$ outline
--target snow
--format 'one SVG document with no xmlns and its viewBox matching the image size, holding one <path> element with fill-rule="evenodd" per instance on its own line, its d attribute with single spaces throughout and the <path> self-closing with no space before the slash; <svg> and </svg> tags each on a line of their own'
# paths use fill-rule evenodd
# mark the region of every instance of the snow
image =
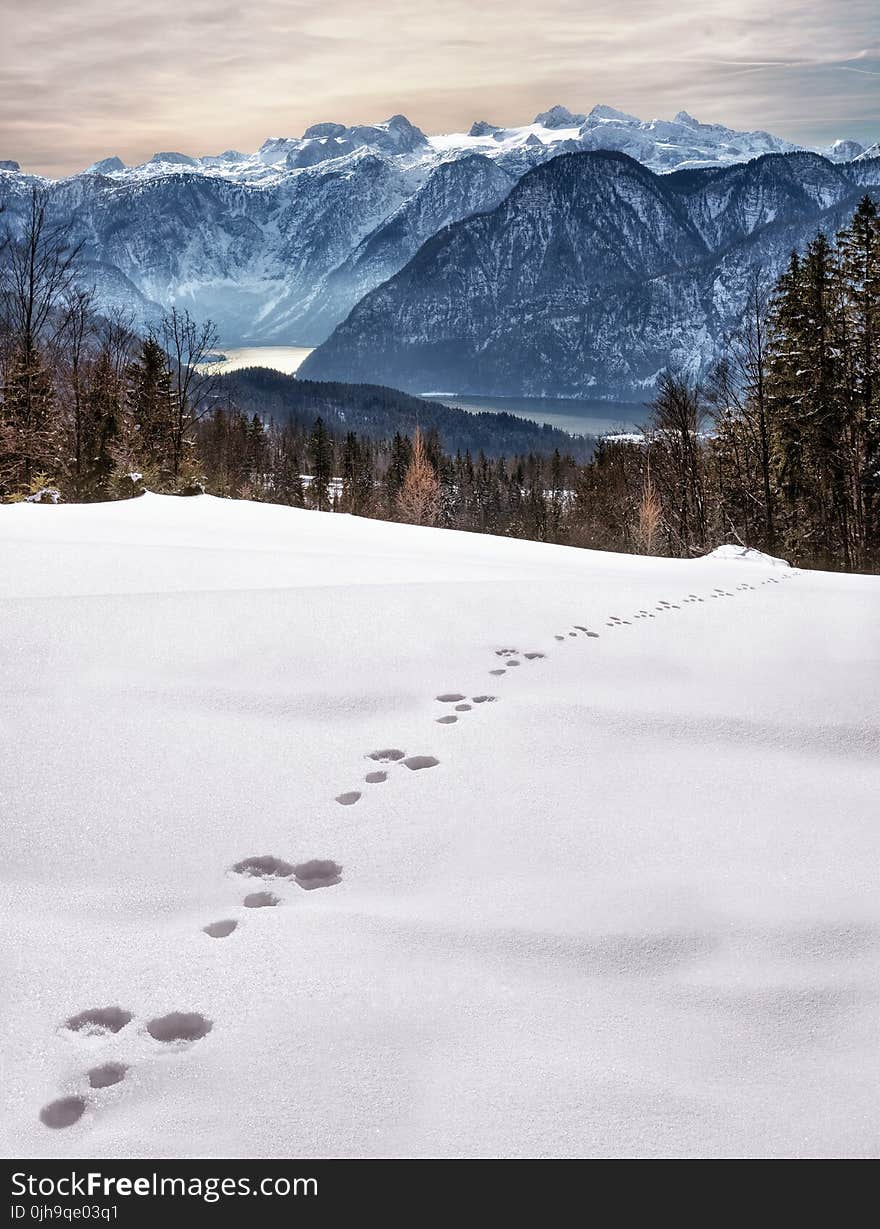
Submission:
<svg viewBox="0 0 880 1229">
<path fill-rule="evenodd" d="M 83 174 L 100 174 L 114 182 L 127 183 L 194 174 L 267 189 L 325 162 L 330 173 L 347 166 L 365 151 L 399 160 L 402 165 L 433 167 L 444 161 L 477 153 L 493 158 L 514 158 L 527 152 L 530 146 L 547 147 L 548 155 L 577 148 L 622 150 L 658 172 L 742 162 L 769 152 L 781 152 L 804 148 L 763 131 L 742 132 L 721 125 L 701 123 L 682 111 L 673 120 L 653 119 L 645 121 L 609 106 L 596 105 L 585 118 L 557 105 L 525 125 L 493 126 L 480 135 L 458 132 L 425 136 L 400 115 L 384 123 L 347 128 L 339 124 L 316 124 L 300 137 L 272 136 L 253 154 L 230 149 L 221 154 L 196 157 L 177 152 L 159 152 L 138 166 L 126 166 L 116 155 L 95 161 Z M 853 158 L 862 147 L 853 141 L 841 140 L 821 152 L 837 161 Z M 557 112 L 573 122 L 558 128 L 546 122 Z M 0 170 L 18 171 L 18 164 L 0 161 Z M 338 130 L 335 137 L 317 135 L 324 129 Z M 874 146 L 860 160 L 877 153 Z"/>
<path fill-rule="evenodd" d="M 770 560 L 718 557 L 681 561 L 627 557 L 233 501 L 145 496 L 123 504 L 0 506 L 4 738 L 0 762 L 4 961 L 4 1155 L 58 1157 L 666 1155 L 874 1155 L 880 1126 L 880 959 L 878 697 L 880 579 L 783 570 Z M 247 878 L 229 868 L 263 854 L 292 864 L 332 859 L 343 869 L 300 869 L 299 880 Z M 133 1017 L 113 1034 L 63 1027 L 83 1011 L 114 1006 Z M 69 1096 L 87 1103 L 79 1121 L 53 1129 L 39 1121 L 40 1107 Z M 384 747 L 440 761 L 422 771 L 363 758 Z M 91 1089 L 84 1072 L 113 1063 L 128 1068 L 119 1082 Z M 243 908 L 244 895 L 266 890 L 281 899 L 278 908 Z M 228 919 L 239 923 L 227 937 L 210 938 L 202 927 Z"/>
<path fill-rule="evenodd" d="M 788 561 L 757 550 L 739 545 L 725 544 L 710 552 L 706 558 L 720 560 L 737 560 L 774 567 L 790 567 Z"/>
</svg>

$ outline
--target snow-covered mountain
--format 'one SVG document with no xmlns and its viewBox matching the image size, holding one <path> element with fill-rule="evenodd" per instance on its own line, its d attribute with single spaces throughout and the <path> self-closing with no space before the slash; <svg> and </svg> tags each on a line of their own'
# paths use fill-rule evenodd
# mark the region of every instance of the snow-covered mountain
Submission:
<svg viewBox="0 0 880 1229">
<path fill-rule="evenodd" d="M 814 153 L 774 154 L 734 166 L 657 175 L 624 154 L 600 152 L 562 156 L 526 174 L 496 210 L 461 221 L 431 238 L 402 271 L 367 295 L 299 370 L 304 378 L 387 383 L 416 392 L 436 388 L 483 395 L 640 397 L 669 364 L 699 374 L 716 355 L 723 335 L 737 323 L 754 266 L 769 280 L 779 274 L 792 249 L 803 245 L 820 227 L 831 234 L 846 222 L 866 186 L 880 192 L 880 159 L 836 165 Z"/>
<path fill-rule="evenodd" d="M 643 121 L 605 105 L 579 115 L 557 105 L 522 127 L 504 127 L 477 121 L 467 133 L 428 136 L 401 115 L 375 125 L 315 124 L 299 137 L 271 137 L 254 154 L 235 151 L 200 157 L 173 151 L 160 151 L 142 165 L 127 168 L 116 155 L 99 160 L 81 174 L 52 182 L 22 173 L 14 161 L 0 162 L 0 201 L 13 219 L 34 183 L 48 188 L 55 214 L 69 224 L 70 235 L 84 240 L 90 276 L 105 303 L 129 305 L 144 319 L 175 303 L 215 319 L 227 344 L 274 342 L 309 345 L 322 342 L 364 294 L 401 269 L 427 239 L 450 224 L 494 207 L 525 172 L 562 153 L 603 149 L 623 151 L 657 171 L 729 164 L 796 147 L 763 131 L 742 133 L 719 125 L 701 124 L 682 111 L 672 120 Z M 831 158 L 851 159 L 861 147 L 844 141 L 828 152 Z"/>
<path fill-rule="evenodd" d="M 877 1057 L 880 1005 L 878 577 L 795 571 L 735 548 L 694 560 L 634 557 L 230 500 L 148 496 L 110 504 L 0 507 L 0 602 L 5 647 L 1 704 L 11 735 L 0 741 L 3 807 L 0 918 L 5 944 L 1 1150 L 5 1158 L 549 1156 L 875 1156 L 880 1132 Z"/>
<path fill-rule="evenodd" d="M 770 152 L 788 152 L 803 148 L 763 130 L 740 131 L 718 124 L 702 123 L 683 110 L 672 119 L 643 120 L 607 105 L 597 105 L 587 114 L 573 112 L 558 104 L 537 115 L 529 125 L 501 126 L 480 119 L 466 132 L 428 136 L 401 114 L 379 124 L 347 126 L 336 122 L 315 123 L 299 137 L 271 137 L 252 155 L 233 150 L 197 157 L 174 151 L 158 152 L 143 164 L 128 167 L 116 156 L 104 157 L 83 173 L 107 175 L 123 181 L 151 179 L 185 171 L 242 182 L 264 182 L 289 172 L 339 160 L 365 149 L 384 156 L 430 162 L 477 153 L 520 169 L 561 153 L 597 149 L 622 151 L 658 171 L 740 162 Z M 850 161 L 865 152 L 861 143 L 841 138 L 819 152 L 833 161 Z M 18 163 L 0 162 L 0 169 L 19 170 Z"/>
</svg>

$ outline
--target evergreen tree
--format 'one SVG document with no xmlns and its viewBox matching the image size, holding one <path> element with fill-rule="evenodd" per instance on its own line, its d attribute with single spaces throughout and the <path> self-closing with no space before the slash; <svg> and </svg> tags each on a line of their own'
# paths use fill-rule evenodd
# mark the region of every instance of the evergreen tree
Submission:
<svg viewBox="0 0 880 1229">
<path fill-rule="evenodd" d="M 158 342 L 151 336 L 142 341 L 139 357 L 132 363 L 128 373 L 129 387 L 128 406 L 131 430 L 130 444 L 133 462 L 143 469 L 157 468 L 162 474 L 170 474 L 173 469 L 172 421 L 173 417 L 171 379 L 166 356 Z"/>
<path fill-rule="evenodd" d="M 846 446 L 853 463 L 850 469 L 854 565 L 861 566 L 880 529 L 880 219 L 876 205 L 868 195 L 861 200 L 850 223 L 837 237 L 838 264 L 841 283 L 842 317 L 847 343 L 845 354 L 848 359 L 845 382 L 845 395 L 849 403 Z"/>
<path fill-rule="evenodd" d="M 116 464 L 116 447 L 121 425 L 121 408 L 118 388 L 107 351 L 102 348 L 91 365 L 83 415 L 82 462 L 80 476 L 80 496 L 88 500 L 101 500 L 108 497 L 110 480 Z"/>
<path fill-rule="evenodd" d="M 397 501 L 404 482 L 411 458 L 411 448 L 409 439 L 398 431 L 393 437 L 388 467 L 386 472 L 385 485 L 386 504 L 389 517 L 393 520 L 397 514 Z"/>
<path fill-rule="evenodd" d="M 312 472 L 312 480 L 309 486 L 309 503 L 312 508 L 325 511 L 331 508 L 330 486 L 333 475 L 333 444 L 320 415 L 315 421 L 310 440 L 310 457 Z"/>
</svg>

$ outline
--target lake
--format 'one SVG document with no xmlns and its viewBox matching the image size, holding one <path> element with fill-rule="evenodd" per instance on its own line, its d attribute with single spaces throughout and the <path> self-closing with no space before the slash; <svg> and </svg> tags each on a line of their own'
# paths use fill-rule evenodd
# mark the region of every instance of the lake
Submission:
<svg viewBox="0 0 880 1229">
<path fill-rule="evenodd" d="M 644 422 L 647 412 L 641 403 L 577 399 L 459 396 L 453 393 L 426 392 L 421 395 L 427 400 L 434 400 L 450 406 L 477 412 L 503 412 L 552 426 L 574 434 L 595 435 L 618 431 L 630 431 Z M 228 347 L 217 347 L 217 354 L 223 356 L 222 360 L 205 364 L 205 368 L 215 373 L 226 373 L 249 367 L 263 367 L 293 375 L 312 350 L 307 347 L 276 346 Z"/>
<path fill-rule="evenodd" d="M 477 412 L 506 412 L 516 416 L 547 424 L 573 434 L 597 435 L 622 431 L 631 431 L 644 423 L 648 413 L 643 404 L 611 401 L 552 398 L 532 398 L 461 396 L 436 393 L 423 395 L 426 399 L 439 401 L 443 404 Z"/>
<path fill-rule="evenodd" d="M 204 368 L 215 374 L 222 374 L 250 367 L 263 367 L 289 374 L 295 373 L 299 366 L 312 351 L 312 348 L 304 347 L 276 346 L 232 347 L 218 346 L 215 353 L 222 356 L 222 360 L 203 364 Z"/>
</svg>

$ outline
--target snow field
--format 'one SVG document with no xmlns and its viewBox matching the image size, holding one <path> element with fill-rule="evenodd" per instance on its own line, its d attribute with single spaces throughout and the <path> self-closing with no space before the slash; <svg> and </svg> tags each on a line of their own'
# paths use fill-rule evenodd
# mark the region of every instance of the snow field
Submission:
<svg viewBox="0 0 880 1229">
<path fill-rule="evenodd" d="M 4 1153 L 17 1156 L 866 1155 L 877 1150 L 878 896 L 878 579 L 795 572 L 763 557 L 677 561 L 626 557 L 236 502 L 149 496 L 121 505 L 0 508 L 3 704 L 3 923 L 6 994 Z M 244 899 L 263 892 L 279 903 L 249 908 Z M 235 921 L 215 938 L 204 927 Z"/>
</svg>

